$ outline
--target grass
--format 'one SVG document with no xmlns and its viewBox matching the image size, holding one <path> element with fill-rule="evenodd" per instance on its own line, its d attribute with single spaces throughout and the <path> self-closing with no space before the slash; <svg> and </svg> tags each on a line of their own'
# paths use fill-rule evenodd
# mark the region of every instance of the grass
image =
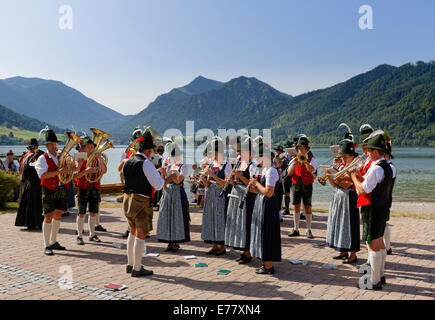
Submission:
<svg viewBox="0 0 435 320">
<path fill-rule="evenodd" d="M 14 202 L 7 202 L 3 208 L 0 208 L 0 215 L 7 213 L 15 213 L 18 209 L 19 206 L 18 203 Z"/>
<path fill-rule="evenodd" d="M 400 212 L 396 212 L 394 211 L 390 213 L 391 218 L 392 217 L 399 218 L 408 218 L 424 220 L 435 220 L 435 214 L 433 213 L 420 213 Z"/>
<path fill-rule="evenodd" d="M 23 139 L 24 140 L 29 140 L 32 138 L 38 138 L 39 132 L 35 132 L 23 129 L 17 128 L 19 127 L 13 126 L 12 128 L 8 128 L 5 126 L 0 126 L 0 135 L 4 134 L 8 136 L 10 131 L 11 132 L 13 133 L 14 137 Z M 64 134 L 58 134 L 57 132 L 56 136 L 57 135 L 58 139 L 62 141 L 66 138 Z"/>
</svg>

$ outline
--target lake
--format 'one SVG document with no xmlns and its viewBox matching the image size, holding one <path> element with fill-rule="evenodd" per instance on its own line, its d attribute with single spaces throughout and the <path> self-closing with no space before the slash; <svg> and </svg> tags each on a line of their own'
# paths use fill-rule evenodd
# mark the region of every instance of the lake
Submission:
<svg viewBox="0 0 435 320">
<path fill-rule="evenodd" d="M 395 148 L 393 152 L 395 159 L 393 160 L 398 172 L 393 196 L 395 201 L 414 201 L 435 202 L 435 197 L 434 193 L 435 187 L 435 148 Z M 108 166 L 108 173 L 102 177 L 102 184 L 120 183 L 120 177 L 117 169 L 121 156 L 127 146 L 115 146 L 115 149 L 110 149 L 105 152 L 109 159 Z M 329 185 L 323 186 L 316 181 L 314 184 L 313 201 L 330 201 L 333 194 L 333 190 Z M 313 147 L 312 152 L 317 159 L 319 164 L 323 164 L 330 159 L 332 155 L 328 147 Z M 11 148 L 17 156 L 27 149 L 25 146 L 0 146 L 0 154 L 6 154 Z M 186 182 L 186 191 L 190 199 L 192 199 L 189 189 L 189 185 Z M 323 175 L 323 170 L 319 168 L 319 175 Z M 189 175 L 193 169 L 189 167 Z M 40 147 L 45 151 L 45 146 Z"/>
</svg>

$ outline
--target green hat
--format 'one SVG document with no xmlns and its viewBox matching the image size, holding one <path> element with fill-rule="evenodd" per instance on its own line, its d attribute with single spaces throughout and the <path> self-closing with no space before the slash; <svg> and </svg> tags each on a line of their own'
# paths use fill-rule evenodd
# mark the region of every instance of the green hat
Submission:
<svg viewBox="0 0 435 320">
<path fill-rule="evenodd" d="M 153 149 L 154 145 L 153 140 L 153 138 L 150 132 L 148 131 L 146 131 L 146 132 L 138 136 L 136 140 L 137 140 L 136 145 L 136 150 L 143 151 L 141 150 Z"/>
<path fill-rule="evenodd" d="M 363 124 L 360 128 L 360 138 L 361 144 L 368 136 L 374 132 L 373 128 L 368 124 Z"/>
<path fill-rule="evenodd" d="M 53 130 L 49 129 L 48 129 L 45 134 L 45 144 L 47 144 L 55 142 L 59 142 L 56 135 Z"/>
<path fill-rule="evenodd" d="M 86 144 L 90 144 L 94 145 L 95 148 L 96 145 L 89 136 L 84 136 L 86 137 L 82 138 L 83 142 L 81 144 L 83 148 Z"/>
<path fill-rule="evenodd" d="M 351 140 L 349 139 L 345 139 L 340 142 L 340 148 L 339 155 L 343 156 L 345 155 L 354 156 L 358 156 L 358 153 L 355 152 L 355 148 L 356 146 L 354 142 Z"/>
<path fill-rule="evenodd" d="M 364 147 L 368 149 L 375 149 L 387 152 L 386 141 L 386 139 L 384 131 L 380 130 L 376 130 L 366 138 L 363 142 Z"/>
<path fill-rule="evenodd" d="M 131 140 L 135 140 L 140 136 L 144 133 L 143 132 L 140 128 L 139 126 L 135 128 L 132 134 Z"/>
<path fill-rule="evenodd" d="M 297 143 L 296 147 L 304 146 L 305 147 L 310 148 L 309 145 L 309 141 L 307 137 L 305 136 L 303 136 L 299 138 Z"/>
<path fill-rule="evenodd" d="M 280 145 L 277 146 L 273 149 L 276 151 L 282 152 L 283 154 L 284 150 L 284 147 Z"/>
</svg>

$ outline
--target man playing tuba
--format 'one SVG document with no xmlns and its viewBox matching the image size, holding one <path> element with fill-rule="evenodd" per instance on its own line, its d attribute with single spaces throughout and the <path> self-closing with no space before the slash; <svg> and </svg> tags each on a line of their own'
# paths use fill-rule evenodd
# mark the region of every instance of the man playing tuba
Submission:
<svg viewBox="0 0 435 320">
<path fill-rule="evenodd" d="M 80 165 L 79 173 L 75 176 L 79 190 L 78 193 L 78 205 L 77 228 L 78 235 L 77 240 L 77 245 L 84 245 L 83 236 L 84 219 L 85 217 L 87 207 L 89 207 L 89 221 L 88 219 L 90 234 L 89 241 L 102 242 L 95 233 L 96 221 L 96 217 L 99 211 L 100 185 L 101 176 L 107 172 L 105 161 L 102 158 L 100 153 L 97 153 L 95 157 L 95 162 L 99 164 L 95 166 L 88 165 L 87 160 L 82 161 Z M 92 153 L 94 153 L 96 145 L 89 137 L 84 137 L 83 149 L 87 154 L 88 159 Z M 89 182 L 87 178 L 88 175 L 97 175 L 100 173 L 99 179 L 94 182 Z"/>
<path fill-rule="evenodd" d="M 51 130 L 47 128 L 40 132 L 45 131 L 45 145 L 47 149 L 47 153 L 39 157 L 35 165 L 36 172 L 41 180 L 42 192 L 42 201 L 44 220 L 42 227 L 46 255 L 53 255 L 53 250 L 65 250 L 65 247 L 61 246 L 56 240 L 59 229 L 62 212 L 66 211 L 68 205 L 67 192 L 68 184 L 65 185 L 60 182 L 59 175 L 69 173 L 69 168 L 59 168 L 59 155 L 57 151 L 58 145 L 58 140 L 56 134 Z"/>
</svg>

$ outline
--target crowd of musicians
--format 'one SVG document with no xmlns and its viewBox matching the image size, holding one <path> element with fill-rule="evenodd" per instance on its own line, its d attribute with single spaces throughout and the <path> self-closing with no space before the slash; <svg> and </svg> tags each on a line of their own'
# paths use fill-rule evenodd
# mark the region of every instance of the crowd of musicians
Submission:
<svg viewBox="0 0 435 320">
<path fill-rule="evenodd" d="M 235 262 L 248 265 L 255 258 L 262 260 L 262 267 L 255 269 L 256 274 L 275 274 L 274 263 L 282 260 L 280 223 L 285 215 L 290 215 L 290 199 L 293 206 L 293 229 L 288 237 L 300 237 L 300 219 L 305 220 L 305 236 L 313 240 L 312 221 L 312 203 L 313 185 L 317 179 L 324 185 L 327 180 L 334 189 L 329 211 L 326 238 L 327 245 L 338 252 L 334 258 L 345 264 L 357 264 L 361 238 L 367 244 L 368 260 L 358 268 L 364 274 L 358 285 L 361 289 L 380 290 L 386 282 L 384 272 L 386 255 L 390 253 L 390 229 L 388 223 L 396 171 L 391 161 L 391 139 L 381 130 L 375 130 L 367 124 L 360 127 L 358 144 L 349 127 L 343 139 L 338 139 L 333 158 L 333 164 L 320 166 L 310 148 L 310 140 L 306 135 L 300 134 L 284 146 L 272 147 L 261 139 L 246 135 L 225 141 L 218 137 L 211 138 L 204 149 L 204 159 L 197 165 L 192 166 L 193 174 L 189 177 L 182 150 L 177 143 L 163 139 L 150 127 L 136 128 L 131 136 L 131 143 L 123 155 L 118 167 L 124 185 L 123 196 L 123 211 L 128 222 L 128 228 L 124 236 L 127 240 L 127 261 L 126 272 L 135 277 L 152 275 L 153 271 L 145 269 L 142 264 L 145 242 L 153 228 L 153 207 L 158 209 L 156 240 L 167 244 L 166 252 L 178 252 L 182 244 L 190 241 L 190 226 L 189 203 L 183 182 L 189 182 L 196 202 L 203 208 L 201 231 L 201 239 L 210 246 L 206 254 L 215 256 L 226 255 L 228 247 L 241 252 Z M 68 198 L 74 181 L 78 186 L 77 245 L 84 245 L 83 234 L 85 216 L 88 212 L 89 241 L 101 242 L 96 231 L 107 231 L 99 224 L 100 180 L 107 170 L 107 160 L 102 151 L 112 146 L 109 142 L 107 147 L 101 148 L 102 140 L 109 136 L 97 129 L 92 138 L 68 133 L 69 140 L 62 151 L 58 152 L 58 140 L 54 131 L 45 128 L 46 153 L 39 150 L 36 138 L 30 141 L 27 152 L 20 161 L 20 171 L 22 179 L 21 199 L 16 221 L 17 226 L 40 226 L 42 230 L 45 255 L 52 256 L 56 250 L 67 250 L 57 240 L 62 215 L 68 208 Z M 75 146 L 81 157 L 70 157 L 68 153 Z M 356 152 L 359 143 L 364 156 Z M 320 177 L 320 168 L 324 169 L 324 176 Z M 363 226 L 360 236 L 360 220 Z"/>
</svg>

